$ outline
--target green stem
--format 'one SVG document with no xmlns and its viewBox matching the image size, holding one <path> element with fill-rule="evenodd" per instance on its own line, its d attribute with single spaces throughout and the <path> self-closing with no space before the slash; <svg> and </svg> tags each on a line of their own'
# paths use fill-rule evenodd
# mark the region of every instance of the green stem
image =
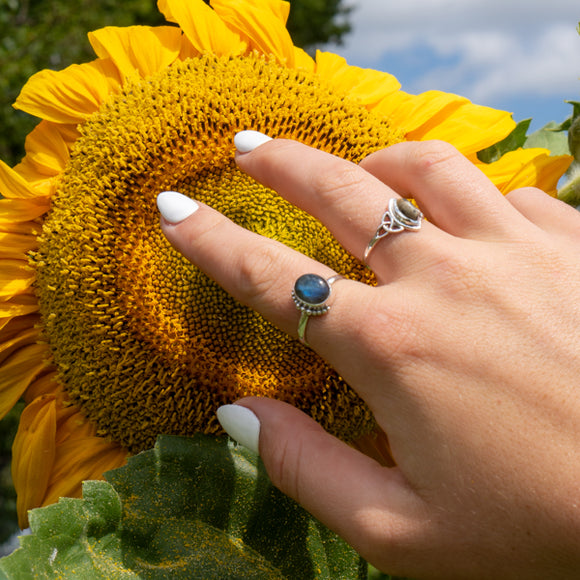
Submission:
<svg viewBox="0 0 580 580">
<path fill-rule="evenodd" d="M 576 172 L 565 184 L 558 192 L 558 198 L 563 201 L 575 207 L 580 205 L 580 172 Z"/>
</svg>

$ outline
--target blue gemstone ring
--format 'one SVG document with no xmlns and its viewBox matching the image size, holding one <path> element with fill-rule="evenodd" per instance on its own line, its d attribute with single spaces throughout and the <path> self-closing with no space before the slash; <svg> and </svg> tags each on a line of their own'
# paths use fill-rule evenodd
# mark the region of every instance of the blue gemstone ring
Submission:
<svg viewBox="0 0 580 580">
<path fill-rule="evenodd" d="M 333 283 L 343 277 L 339 274 L 326 279 L 316 274 L 304 274 L 296 280 L 292 293 L 293 300 L 297 308 L 301 313 L 298 328 L 298 337 L 301 343 L 308 346 L 305 336 L 307 324 L 310 316 L 318 316 L 326 313 L 330 308 L 327 302 L 330 297 Z"/>
<path fill-rule="evenodd" d="M 380 225 L 364 251 L 363 262 L 368 265 L 368 258 L 372 250 L 380 240 L 390 234 L 401 232 L 406 230 L 417 231 L 421 228 L 421 223 L 423 216 L 422 212 L 417 208 L 408 200 L 404 198 L 390 198 L 387 211 L 383 214 Z"/>
</svg>

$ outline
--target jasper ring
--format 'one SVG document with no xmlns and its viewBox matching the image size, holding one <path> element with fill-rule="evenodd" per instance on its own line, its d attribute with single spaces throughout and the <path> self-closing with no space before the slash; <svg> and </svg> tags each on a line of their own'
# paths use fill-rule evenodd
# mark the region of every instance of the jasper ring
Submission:
<svg viewBox="0 0 580 580">
<path fill-rule="evenodd" d="M 298 310 L 301 312 L 298 327 L 298 337 L 301 343 L 308 346 L 306 339 L 306 328 L 310 316 L 318 316 L 326 313 L 330 308 L 327 302 L 330 297 L 333 283 L 343 277 L 339 274 L 326 279 L 316 274 L 304 274 L 296 280 L 292 293 L 292 298 Z"/>
<path fill-rule="evenodd" d="M 363 262 L 367 264 L 368 257 L 378 241 L 392 233 L 397 233 L 406 230 L 416 231 L 420 229 L 423 216 L 422 212 L 406 199 L 402 198 L 390 198 L 387 211 L 382 216 L 381 222 L 374 235 L 366 247 L 363 258 Z"/>
</svg>

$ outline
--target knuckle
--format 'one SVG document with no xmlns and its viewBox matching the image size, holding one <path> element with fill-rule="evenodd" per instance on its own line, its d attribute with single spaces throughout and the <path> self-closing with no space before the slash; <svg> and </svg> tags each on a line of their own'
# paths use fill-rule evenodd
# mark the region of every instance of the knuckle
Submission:
<svg viewBox="0 0 580 580">
<path fill-rule="evenodd" d="M 411 161 L 414 166 L 414 171 L 421 177 L 425 178 L 430 176 L 434 173 L 438 173 L 444 170 L 446 171 L 461 160 L 462 154 L 453 146 L 447 142 L 435 140 L 418 142 L 411 152 Z"/>
</svg>

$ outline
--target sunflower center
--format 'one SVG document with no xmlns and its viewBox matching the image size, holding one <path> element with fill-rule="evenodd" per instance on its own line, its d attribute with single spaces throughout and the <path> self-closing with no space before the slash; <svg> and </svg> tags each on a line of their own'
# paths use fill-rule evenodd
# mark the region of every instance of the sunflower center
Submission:
<svg viewBox="0 0 580 580">
<path fill-rule="evenodd" d="M 241 129 L 254 129 L 276 137 L 292 138 L 356 162 L 376 150 L 403 139 L 401 134 L 346 96 L 334 93 L 314 74 L 284 68 L 261 57 L 221 58 L 207 55 L 179 63 L 146 80 L 133 79 L 84 124 L 67 169 L 62 175 L 35 259 L 38 273 L 37 290 L 46 333 L 62 383 L 71 399 L 97 425 L 99 434 L 121 443 L 133 453 L 152 446 L 157 433 L 189 435 L 199 431 L 210 433 L 220 430 L 214 415 L 218 406 L 249 394 L 285 399 L 308 412 L 329 431 L 348 440 L 372 428 L 372 415 L 352 390 L 317 355 L 263 320 L 261 316 L 236 302 L 171 248 L 160 230 L 155 198 L 161 190 L 176 190 L 207 203 L 247 229 L 278 240 L 352 278 L 372 283 L 371 274 L 339 245 L 318 221 L 297 209 L 238 170 L 234 162 L 233 135 Z"/>
</svg>

